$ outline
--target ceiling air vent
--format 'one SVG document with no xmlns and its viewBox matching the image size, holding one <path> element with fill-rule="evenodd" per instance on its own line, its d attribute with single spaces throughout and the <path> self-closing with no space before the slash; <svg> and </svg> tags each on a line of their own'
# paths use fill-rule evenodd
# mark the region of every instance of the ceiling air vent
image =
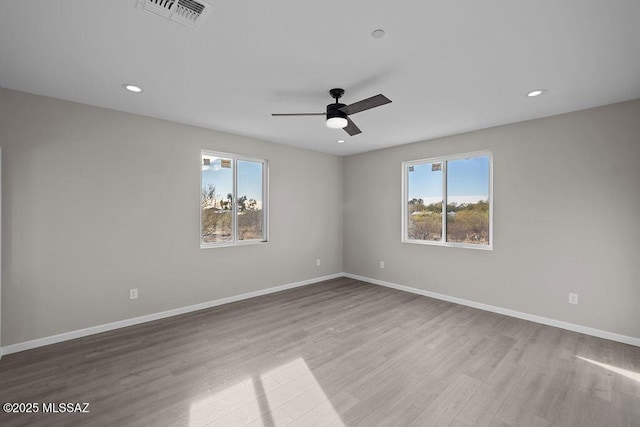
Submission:
<svg viewBox="0 0 640 427">
<path fill-rule="evenodd" d="M 197 28 L 208 12 L 211 7 L 207 4 L 202 2 L 191 0 L 138 0 L 137 7 L 191 28 Z"/>
</svg>

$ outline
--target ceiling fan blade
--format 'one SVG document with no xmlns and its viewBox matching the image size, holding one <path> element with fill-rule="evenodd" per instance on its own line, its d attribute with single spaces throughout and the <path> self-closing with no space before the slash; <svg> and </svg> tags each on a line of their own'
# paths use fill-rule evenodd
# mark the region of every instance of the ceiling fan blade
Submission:
<svg viewBox="0 0 640 427">
<path fill-rule="evenodd" d="M 340 108 L 340 112 L 341 111 L 349 115 L 353 114 L 370 109 L 393 102 L 381 94 L 375 96 L 368 98 Z"/>
<path fill-rule="evenodd" d="M 350 136 L 353 136 L 361 133 L 361 131 L 358 127 L 351 119 L 347 117 L 348 124 L 347 125 L 344 129 Z"/>
<path fill-rule="evenodd" d="M 322 115 L 323 116 L 327 114 L 323 112 L 324 113 L 272 113 L 272 116 L 318 116 Z"/>
</svg>

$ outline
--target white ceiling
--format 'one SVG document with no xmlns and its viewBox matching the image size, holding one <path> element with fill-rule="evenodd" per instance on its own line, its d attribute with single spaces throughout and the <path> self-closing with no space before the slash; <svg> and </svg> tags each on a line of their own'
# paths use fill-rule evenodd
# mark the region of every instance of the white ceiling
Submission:
<svg viewBox="0 0 640 427">
<path fill-rule="evenodd" d="M 345 155 L 633 99 L 640 98 L 640 0 L 474 0 L 362 0 L 286 1 L 206 0 L 213 8 L 196 32 L 136 8 L 136 0 L 3 0 L 0 6 L 0 87 L 23 91 L 245 135 L 339 155 Z M 271 117 L 271 112 L 322 112 L 331 100 L 327 91 L 335 86 L 347 89 L 342 101 L 347 104 L 383 92 L 393 103 L 351 116 L 364 133 L 350 138 L 344 131 L 325 128 L 323 117 Z M 137 96 L 122 89 L 124 83 L 136 83 L 145 90 Z M 547 88 L 545 95 L 530 100 L 525 93 L 536 88 Z M 379 27 L 387 31 L 383 39 L 374 39 L 370 33 Z"/>
</svg>

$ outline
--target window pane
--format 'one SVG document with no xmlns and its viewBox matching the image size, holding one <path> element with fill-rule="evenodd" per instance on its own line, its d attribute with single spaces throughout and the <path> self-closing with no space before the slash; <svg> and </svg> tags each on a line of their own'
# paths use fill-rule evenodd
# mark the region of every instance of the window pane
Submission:
<svg viewBox="0 0 640 427">
<path fill-rule="evenodd" d="M 238 181 L 237 185 L 238 197 L 238 240 L 263 240 L 263 163 L 257 162 L 239 160 L 237 165 L 238 169 Z"/>
<path fill-rule="evenodd" d="M 490 161 L 488 156 L 447 161 L 447 242 L 453 242 L 479 244 L 485 245 L 489 244 L 489 187 Z"/>
<path fill-rule="evenodd" d="M 202 244 L 209 243 L 232 242 L 232 229 L 233 169 L 233 163 L 232 159 L 219 157 L 202 153 L 201 220 L 201 240 Z"/>
<path fill-rule="evenodd" d="M 443 200 L 442 189 L 443 179 L 442 162 L 426 163 L 407 166 L 407 219 L 407 239 L 418 240 L 440 241 L 442 237 L 442 206 Z"/>
</svg>

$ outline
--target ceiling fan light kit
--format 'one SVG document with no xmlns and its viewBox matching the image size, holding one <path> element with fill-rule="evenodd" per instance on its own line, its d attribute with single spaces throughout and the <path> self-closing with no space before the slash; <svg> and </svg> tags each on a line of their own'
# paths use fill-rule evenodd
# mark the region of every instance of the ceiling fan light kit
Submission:
<svg viewBox="0 0 640 427">
<path fill-rule="evenodd" d="M 326 120 L 326 126 L 330 128 L 338 129 L 342 129 L 346 127 L 348 123 L 347 119 L 343 117 L 331 117 Z"/>
<path fill-rule="evenodd" d="M 348 105 L 340 103 L 339 100 L 345 92 L 344 89 L 334 88 L 329 91 L 330 95 L 335 99 L 335 103 L 327 105 L 326 109 L 326 113 L 272 113 L 272 116 L 303 116 L 326 115 L 326 126 L 330 128 L 343 129 L 352 137 L 362 132 L 348 116 L 353 114 L 380 106 L 392 102 L 387 98 L 381 94 Z"/>
<path fill-rule="evenodd" d="M 347 114 L 339 109 L 347 105 L 338 102 L 339 98 L 344 94 L 344 90 L 338 88 L 330 90 L 330 94 L 336 101 L 335 103 L 327 105 L 326 112 L 326 118 L 327 116 L 326 125 L 327 127 L 337 129 L 343 129 L 348 125 Z"/>
</svg>

